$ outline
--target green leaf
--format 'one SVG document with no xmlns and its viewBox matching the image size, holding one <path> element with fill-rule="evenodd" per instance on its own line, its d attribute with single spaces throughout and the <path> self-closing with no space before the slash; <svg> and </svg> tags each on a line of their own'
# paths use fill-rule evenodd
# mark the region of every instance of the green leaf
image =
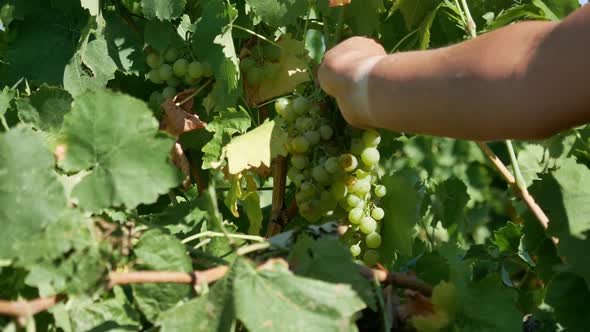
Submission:
<svg viewBox="0 0 590 332">
<path fill-rule="evenodd" d="M 575 275 L 568 273 L 562 273 L 555 277 L 547 287 L 547 293 L 545 299 L 546 303 L 551 306 L 559 323 L 569 331 L 576 332 L 582 332 L 588 330 L 587 320 L 581 318 L 590 316 L 590 308 L 587 304 L 590 299 L 590 291 L 585 281 L 581 278 Z"/>
<path fill-rule="evenodd" d="M 91 170 L 73 189 L 72 196 L 78 199 L 81 207 L 93 211 L 98 211 L 107 207 L 124 205 L 128 208 L 133 208 L 142 203 L 154 203 L 158 196 L 179 183 L 180 179 L 178 172 L 168 160 L 170 151 L 174 142 L 171 138 L 158 135 L 158 124 L 145 103 L 128 96 L 103 90 L 87 92 L 76 98 L 70 113 L 66 115 L 64 122 L 65 143 L 67 150 L 66 157 L 59 165 L 68 172 Z"/>
<path fill-rule="evenodd" d="M 424 194 L 418 185 L 419 178 L 413 169 L 406 169 L 391 175 L 387 175 L 382 179 L 382 183 L 387 189 L 387 194 L 382 200 L 382 207 L 385 211 L 385 218 L 381 221 L 382 225 L 381 234 L 382 232 L 383 243 L 379 249 L 381 261 L 387 264 L 392 260 L 397 252 L 403 255 L 411 256 L 414 236 L 414 228 L 420 217 L 420 210 Z"/>
<path fill-rule="evenodd" d="M 437 7 L 437 1 L 427 0 L 397 0 L 389 13 L 390 17 L 395 11 L 399 10 L 403 16 L 408 30 L 418 27 L 429 13 Z"/>
<path fill-rule="evenodd" d="M 286 156 L 287 152 L 285 146 L 288 139 L 287 133 L 274 121 L 267 120 L 263 124 L 252 130 L 242 135 L 235 137 L 231 141 L 225 148 L 225 152 L 228 162 L 228 166 L 230 174 L 237 174 L 247 169 L 260 167 L 264 165 L 270 168 L 272 159 L 280 155 Z"/>
<path fill-rule="evenodd" d="M 22 122 L 28 123 L 41 130 L 53 132 L 58 132 L 62 127 L 64 115 L 70 110 L 73 99 L 71 95 L 65 90 L 55 87 L 44 86 L 29 96 L 28 101 L 19 101 L 18 106 L 19 117 Z"/>
<path fill-rule="evenodd" d="M 451 177 L 436 187 L 434 209 L 436 215 L 440 220 L 443 226 L 448 228 L 453 225 L 461 225 L 465 223 L 465 208 L 469 198 L 466 185 L 459 179 L 455 177 Z"/>
<path fill-rule="evenodd" d="M 175 237 L 164 233 L 157 229 L 152 229 L 142 235 L 135 247 L 133 251 L 138 261 L 137 269 L 142 270 L 152 270 L 167 271 L 188 272 L 192 272 L 192 265 L 190 257 L 186 253 L 185 246 Z M 159 313 L 172 307 L 189 294 L 192 288 L 188 285 L 162 284 L 139 284 L 133 286 L 134 299 L 140 309 L 149 321 L 154 321 L 158 318 Z"/>
<path fill-rule="evenodd" d="M 258 271 L 244 260 L 237 260 L 235 264 L 236 274 L 234 281 L 234 298 L 237 317 L 249 331 L 302 331 L 311 328 L 320 331 L 336 330 L 341 331 L 351 331 L 354 325 L 353 315 L 366 306 L 349 285 L 337 284 L 331 284 L 316 280 L 294 276 L 281 262 L 267 263 L 266 268 Z M 253 307 L 252 303 L 258 304 Z"/>
<path fill-rule="evenodd" d="M 8 259 L 20 253 L 14 249 L 14 244 L 31 237 L 40 232 L 44 226 L 55 221 L 67 205 L 64 189 L 53 170 L 54 166 L 54 160 L 52 154 L 48 151 L 39 135 L 25 129 L 14 129 L 7 133 L 0 134 L 0 181 L 2 185 L 0 191 L 0 206 L 5 207 L 0 210 L 0 224 L 2 228 L 0 235 L 0 258 Z"/>
<path fill-rule="evenodd" d="M 183 14 L 184 8 L 186 4 L 186 0 L 141 0 L 143 7 L 143 12 L 146 18 L 151 19 L 156 18 L 160 20 L 169 20 L 180 17 Z"/>
<path fill-rule="evenodd" d="M 352 2 L 346 7 L 345 12 L 349 14 L 351 22 L 350 23 L 355 32 L 360 35 L 372 35 L 382 22 L 380 15 L 384 10 L 383 0 L 364 0 L 360 1 L 356 0 Z"/>
<path fill-rule="evenodd" d="M 157 20 L 155 21 L 148 21 L 145 26 L 144 34 L 144 38 L 145 42 L 162 54 L 168 46 L 178 44 L 181 40 L 179 37 L 173 24 L 169 22 L 162 22 Z"/>
<path fill-rule="evenodd" d="M 449 280 L 450 274 L 450 269 L 446 259 L 437 252 L 428 252 L 423 255 L 420 258 L 417 262 L 415 268 L 416 275 L 420 277 L 423 280 L 433 285 L 435 285 L 443 281 Z"/>
<path fill-rule="evenodd" d="M 16 97 L 16 92 L 15 90 L 11 90 L 9 87 L 5 86 L 0 94 L 0 116 L 3 116 L 7 111 L 10 107 L 10 104 L 12 100 Z"/>
<path fill-rule="evenodd" d="M 245 133 L 251 124 L 251 120 L 245 108 L 239 107 L 239 109 L 228 109 L 216 116 L 213 121 L 207 125 L 206 130 L 215 133 L 213 137 L 202 149 L 204 153 L 203 160 L 203 169 L 216 168 L 220 166 L 221 162 L 224 158 L 222 155 L 222 148 L 230 142 L 231 136 L 237 133 Z"/>
<path fill-rule="evenodd" d="M 442 4 L 440 4 L 430 12 L 423 21 L 419 28 L 419 39 L 420 37 L 419 45 L 419 49 L 422 50 L 428 49 L 430 42 L 430 35 L 431 35 L 430 31 L 435 18 L 436 18 L 439 9 L 441 8 Z"/>
<path fill-rule="evenodd" d="M 297 18 L 306 14 L 309 6 L 308 0 L 246 0 L 246 3 L 253 9 L 255 14 L 260 17 L 263 22 L 273 27 L 280 27 L 296 23 Z"/>
<path fill-rule="evenodd" d="M 496 17 L 497 18 L 486 27 L 486 31 L 491 31 L 500 28 L 509 24 L 515 21 L 524 19 L 531 20 L 543 20 L 547 19 L 544 14 L 542 10 L 538 7 L 532 4 L 525 4 L 521 5 L 515 6 L 504 11 Z"/>
<path fill-rule="evenodd" d="M 518 252 L 521 238 L 522 236 L 522 225 L 517 225 L 511 222 L 507 222 L 507 224 L 499 229 L 494 231 L 494 236 L 492 241 L 498 248 L 500 253 L 513 253 Z"/>
<path fill-rule="evenodd" d="M 544 4 L 560 19 L 562 19 L 572 12 L 580 7 L 580 2 L 577 0 L 543 0 Z M 534 0 L 533 3 L 540 2 L 539 0 Z"/>
<path fill-rule="evenodd" d="M 132 73 L 139 76 L 146 72 L 145 55 L 143 49 L 143 43 L 134 30 L 130 28 L 127 22 L 120 15 L 115 12 L 107 12 L 102 13 L 106 23 L 104 31 L 104 37 L 107 43 L 109 57 L 116 63 L 118 70 L 123 72 Z M 143 30 L 147 30 L 149 25 L 152 21 L 148 21 Z M 164 34 L 160 30 L 158 34 Z M 147 38 L 144 42 L 148 43 Z"/>
<path fill-rule="evenodd" d="M 209 293 L 196 298 L 184 304 L 166 311 L 159 315 L 157 325 L 159 325 L 161 332 L 167 332 L 186 331 L 189 326 L 191 331 L 205 332 L 231 331 L 235 330 L 236 320 L 233 298 L 233 283 L 236 273 L 236 269 L 230 269 L 230 271 L 210 289 Z M 254 309 L 258 306 L 252 306 Z"/>
</svg>

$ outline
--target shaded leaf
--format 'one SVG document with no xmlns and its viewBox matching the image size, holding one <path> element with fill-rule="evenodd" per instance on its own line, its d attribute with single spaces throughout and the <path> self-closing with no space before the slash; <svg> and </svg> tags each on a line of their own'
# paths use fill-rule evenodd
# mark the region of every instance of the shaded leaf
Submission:
<svg viewBox="0 0 590 332">
<path fill-rule="evenodd" d="M 308 6 L 308 0 L 246 0 L 246 3 L 253 8 L 254 12 L 261 18 L 263 22 L 273 27 L 279 27 L 296 23 L 296 19 L 300 16 L 302 16 L 307 12 Z"/>
<path fill-rule="evenodd" d="M 141 0 L 143 7 L 143 12 L 146 18 L 152 19 L 156 18 L 160 20 L 170 20 L 181 16 L 184 10 L 186 4 L 186 0 Z"/>
</svg>

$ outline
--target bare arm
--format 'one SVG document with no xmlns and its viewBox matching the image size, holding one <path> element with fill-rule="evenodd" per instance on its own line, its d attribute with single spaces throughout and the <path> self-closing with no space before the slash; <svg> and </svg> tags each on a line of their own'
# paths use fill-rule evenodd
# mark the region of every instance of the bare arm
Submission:
<svg viewBox="0 0 590 332">
<path fill-rule="evenodd" d="M 399 53 L 382 57 L 370 71 L 368 78 L 368 105 L 355 100 L 355 74 L 368 57 L 386 54 L 374 42 L 358 37 L 345 42 L 327 53 L 319 73 L 320 83 L 327 93 L 335 96 L 346 119 L 355 126 L 376 127 L 405 132 L 479 140 L 492 140 L 508 138 L 523 139 L 537 139 L 547 137 L 561 130 L 590 121 L 590 44 L 582 40 L 590 34 L 590 6 L 585 6 L 559 24 L 547 22 L 525 22 L 512 25 L 460 44 L 435 50 Z"/>
</svg>

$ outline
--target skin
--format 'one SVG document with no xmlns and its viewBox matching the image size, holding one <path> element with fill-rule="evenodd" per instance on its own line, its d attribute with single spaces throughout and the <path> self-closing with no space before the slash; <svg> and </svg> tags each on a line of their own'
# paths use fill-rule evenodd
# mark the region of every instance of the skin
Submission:
<svg viewBox="0 0 590 332">
<path fill-rule="evenodd" d="M 513 24 L 465 42 L 440 49 L 398 53 L 387 55 L 382 46 L 370 39 L 359 37 L 348 39 L 327 52 L 318 72 L 318 79 L 322 88 L 337 101 L 345 119 L 353 126 L 368 128 L 381 128 L 395 131 L 485 141 L 507 139 L 537 140 L 549 137 L 563 130 L 590 122 L 590 43 L 584 42 L 583 36 L 590 36 L 590 6 L 584 6 L 559 23 L 549 22 L 525 22 Z M 375 56 L 384 56 L 368 73 L 368 105 L 359 100 L 355 75 L 364 62 Z"/>
</svg>

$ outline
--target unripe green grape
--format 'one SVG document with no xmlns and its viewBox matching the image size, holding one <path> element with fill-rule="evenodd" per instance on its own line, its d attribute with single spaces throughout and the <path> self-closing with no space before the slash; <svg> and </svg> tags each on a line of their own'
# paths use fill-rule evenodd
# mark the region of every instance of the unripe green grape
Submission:
<svg viewBox="0 0 590 332">
<path fill-rule="evenodd" d="M 281 113 L 281 117 L 288 121 L 288 122 L 292 122 L 296 120 L 297 116 L 294 112 L 291 106 L 284 108 L 282 115 Z"/>
<path fill-rule="evenodd" d="M 337 173 L 343 169 L 340 167 L 340 163 L 338 158 L 334 157 L 329 157 L 324 164 L 324 166 L 328 172 L 333 174 Z"/>
<path fill-rule="evenodd" d="M 382 185 L 379 185 L 375 187 L 374 192 L 376 196 L 380 198 L 385 196 L 387 192 L 386 187 Z"/>
<path fill-rule="evenodd" d="M 213 76 L 213 70 L 210 64 L 208 63 L 203 63 L 202 66 L 202 70 L 203 76 L 208 78 Z"/>
<path fill-rule="evenodd" d="M 165 61 L 171 63 L 175 61 L 178 57 L 179 56 L 179 52 L 178 49 L 172 46 L 165 51 L 164 56 Z"/>
<path fill-rule="evenodd" d="M 252 67 L 246 74 L 246 79 L 249 85 L 258 85 L 262 82 L 264 74 L 262 69 L 258 67 Z"/>
<path fill-rule="evenodd" d="M 312 118 L 306 117 L 298 117 L 295 123 L 295 128 L 301 131 L 305 131 L 310 130 L 314 127 L 314 121 Z M 295 107 L 293 105 L 293 111 L 295 111 Z M 297 114 L 296 111 L 295 114 Z"/>
<path fill-rule="evenodd" d="M 357 138 L 353 138 L 351 141 L 351 147 L 350 151 L 355 155 L 360 155 L 363 151 L 365 148 L 364 144 L 363 144 L 362 140 L 361 140 Z"/>
<path fill-rule="evenodd" d="M 282 98 L 278 98 L 275 102 L 275 109 L 276 113 L 282 116 L 286 108 L 291 107 L 292 102 L 291 101 L 289 98 L 281 97 Z"/>
<path fill-rule="evenodd" d="M 312 183 L 308 182 L 303 182 L 301 185 L 300 192 L 304 194 L 307 197 L 311 197 L 315 196 L 317 192 L 316 189 L 316 188 Z"/>
<path fill-rule="evenodd" d="M 385 214 L 384 210 L 382 208 L 376 207 L 371 211 L 371 215 L 374 219 L 378 221 L 383 219 Z"/>
<path fill-rule="evenodd" d="M 297 115 L 303 115 L 307 113 L 311 105 L 310 101 L 306 98 L 301 96 L 297 96 L 293 101 L 293 107 Z"/>
<path fill-rule="evenodd" d="M 149 103 L 153 105 L 159 105 L 163 103 L 164 101 L 164 99 L 159 91 L 155 91 L 151 93 L 149 99 Z"/>
<path fill-rule="evenodd" d="M 366 250 L 363 256 L 363 260 L 366 265 L 370 266 L 374 266 L 379 260 L 379 253 L 375 250 Z"/>
<path fill-rule="evenodd" d="M 173 70 L 174 74 L 178 77 L 183 77 L 186 75 L 189 64 L 187 60 L 183 58 L 176 60 L 174 64 L 173 65 Z"/>
<path fill-rule="evenodd" d="M 367 247 L 373 249 L 378 248 L 381 246 L 382 240 L 381 236 L 378 233 L 374 232 L 369 234 L 368 234 L 365 239 L 365 244 L 366 242 Z"/>
<path fill-rule="evenodd" d="M 320 136 L 319 132 L 315 131 L 307 131 L 304 135 L 304 136 L 308 141 L 310 144 L 311 145 L 317 145 L 320 141 Z"/>
<path fill-rule="evenodd" d="M 348 191 L 345 184 L 344 183 L 339 181 L 340 182 L 337 182 L 333 183 L 330 189 L 332 194 L 335 199 L 340 200 L 346 197 Z"/>
<path fill-rule="evenodd" d="M 304 155 L 296 154 L 291 157 L 291 163 L 295 169 L 301 170 L 305 168 L 306 167 L 308 163 L 307 159 Z"/>
<path fill-rule="evenodd" d="M 339 162 L 341 167 L 344 171 L 349 172 L 353 171 L 358 166 L 358 162 L 356 157 L 354 155 L 350 154 L 344 154 L 339 157 Z"/>
<path fill-rule="evenodd" d="M 357 179 L 357 181 L 349 188 L 350 192 L 357 194 L 360 196 L 364 196 L 366 194 L 371 191 L 371 186 L 370 182 L 364 179 L 360 180 L 361 179 Z"/>
<path fill-rule="evenodd" d="M 347 175 L 344 182 L 349 191 L 351 187 L 353 187 L 357 180 L 356 177 L 355 177 L 351 175 Z"/>
<path fill-rule="evenodd" d="M 332 138 L 333 134 L 333 129 L 328 125 L 322 125 L 319 129 L 321 138 L 324 140 L 329 140 Z"/>
<path fill-rule="evenodd" d="M 376 230 L 377 224 L 377 223 L 373 218 L 366 216 L 368 217 L 363 217 L 360 224 L 360 229 L 364 234 L 368 234 L 372 233 Z"/>
<path fill-rule="evenodd" d="M 360 224 L 363 218 L 363 209 L 361 208 L 354 208 L 350 210 L 348 214 L 348 219 L 351 223 L 356 225 Z"/>
<path fill-rule="evenodd" d="M 148 73 L 148 77 L 150 81 L 156 84 L 160 84 L 163 82 L 160 76 L 160 74 L 159 69 L 153 69 Z"/>
<path fill-rule="evenodd" d="M 159 68 L 162 64 L 163 63 L 162 59 L 158 53 L 154 52 L 151 52 L 147 55 L 146 62 L 150 68 L 155 69 Z"/>
<path fill-rule="evenodd" d="M 195 85 L 199 80 L 200 79 L 192 77 L 188 74 L 188 70 L 184 79 L 185 83 L 192 86 L 193 85 Z"/>
<path fill-rule="evenodd" d="M 300 214 L 307 220 L 311 222 L 315 222 L 319 220 L 321 216 L 320 202 L 316 200 L 312 200 L 310 201 L 304 201 L 299 207 Z"/>
<path fill-rule="evenodd" d="M 321 208 L 325 211 L 330 211 L 335 209 L 337 205 L 337 200 L 333 198 L 333 197 L 329 191 L 325 190 L 320 194 Z"/>
<path fill-rule="evenodd" d="M 330 177 L 328 173 L 326 171 L 323 166 L 319 165 L 315 166 L 312 170 L 312 177 L 318 182 L 322 184 L 326 184 L 330 183 Z"/>
<path fill-rule="evenodd" d="M 361 169 L 357 169 L 359 170 L 356 170 L 355 174 L 358 179 L 365 179 L 370 176 L 370 173 L 365 171 Z"/>
<path fill-rule="evenodd" d="M 175 77 L 172 77 L 165 82 L 170 86 L 175 88 L 179 86 L 181 82 L 180 81 L 179 79 Z"/>
<path fill-rule="evenodd" d="M 159 69 L 160 76 L 161 80 L 166 81 L 171 78 L 173 77 L 173 73 L 172 66 L 171 66 L 168 64 L 162 64 Z"/>
<path fill-rule="evenodd" d="M 362 200 L 361 198 L 353 194 L 348 194 L 346 198 L 346 200 L 349 206 L 353 207 L 357 207 L 361 204 Z"/>
<path fill-rule="evenodd" d="M 176 89 L 172 87 L 165 87 L 162 92 L 162 96 L 166 99 L 174 97 L 176 94 Z"/>
<path fill-rule="evenodd" d="M 197 79 L 201 78 L 203 75 L 203 67 L 201 63 L 197 61 L 193 61 L 188 65 L 187 70 L 187 74 L 191 77 Z"/>
<path fill-rule="evenodd" d="M 372 166 L 378 163 L 380 159 L 380 155 L 378 150 L 376 148 L 372 147 L 368 147 L 363 150 L 361 154 L 361 158 L 364 164 L 368 166 Z"/>
<path fill-rule="evenodd" d="M 355 257 L 359 256 L 361 252 L 361 249 L 359 245 L 357 244 L 353 244 L 355 245 L 350 246 L 350 251 L 352 256 Z"/>
<path fill-rule="evenodd" d="M 304 153 L 308 151 L 309 147 L 309 143 L 306 138 L 302 136 L 298 136 L 293 139 L 291 143 L 292 145 L 293 150 L 298 153 Z"/>
<path fill-rule="evenodd" d="M 276 46 L 271 44 L 266 44 L 268 45 L 263 46 L 263 56 L 267 59 L 274 62 L 279 61 L 280 58 L 282 53 L 282 49 Z"/>
<path fill-rule="evenodd" d="M 296 187 L 300 187 L 302 183 L 306 180 L 307 177 L 304 175 L 300 173 L 296 175 L 295 175 L 292 181 L 296 186 Z"/>
<path fill-rule="evenodd" d="M 373 129 L 369 129 L 369 130 L 364 131 L 362 135 L 362 140 L 365 146 L 368 147 L 376 147 L 380 143 L 381 139 L 380 133 Z"/>
</svg>

